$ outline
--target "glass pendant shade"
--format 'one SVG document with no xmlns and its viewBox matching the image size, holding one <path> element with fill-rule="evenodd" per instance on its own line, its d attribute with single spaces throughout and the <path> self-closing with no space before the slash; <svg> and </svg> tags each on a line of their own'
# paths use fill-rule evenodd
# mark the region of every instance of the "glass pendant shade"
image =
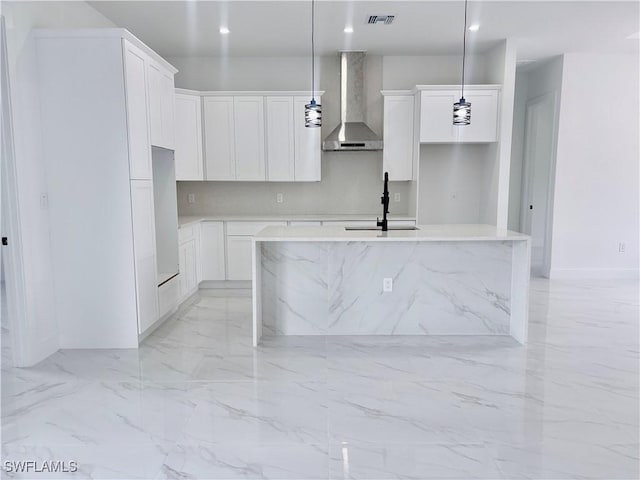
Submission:
<svg viewBox="0 0 640 480">
<path fill-rule="evenodd" d="M 453 111 L 453 125 L 469 125 L 471 121 L 471 103 L 466 101 L 463 96 L 458 102 L 454 104 Z"/>
<path fill-rule="evenodd" d="M 312 99 L 310 103 L 305 106 L 305 127 L 321 127 L 322 123 L 322 116 L 321 105 L 316 103 L 315 99 Z"/>
</svg>

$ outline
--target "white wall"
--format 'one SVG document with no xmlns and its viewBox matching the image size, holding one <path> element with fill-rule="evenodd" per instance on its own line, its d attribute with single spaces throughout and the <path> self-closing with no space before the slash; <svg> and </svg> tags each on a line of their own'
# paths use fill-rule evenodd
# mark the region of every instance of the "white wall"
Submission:
<svg viewBox="0 0 640 480">
<path fill-rule="evenodd" d="M 12 92 L 16 169 L 21 236 L 23 243 L 23 256 L 26 291 L 26 317 L 20 322 L 22 339 L 25 346 L 24 355 L 18 360 L 20 365 L 34 364 L 57 350 L 58 346 L 58 332 L 54 313 L 52 258 L 49 235 L 49 217 L 47 209 L 45 168 L 41 148 L 36 62 L 34 43 L 29 36 L 31 29 L 41 27 L 110 27 L 112 23 L 84 2 L 3 2 L 3 14 L 6 18 L 9 70 Z M 46 201 L 40 201 L 44 194 Z"/>
<path fill-rule="evenodd" d="M 637 55 L 611 54 L 582 54 L 572 53 L 564 56 L 556 167 L 551 270 L 551 277 L 638 277 L 639 215 L 639 101 L 638 90 L 639 80 Z M 618 253 L 618 242 L 626 242 L 626 253 Z"/>
<path fill-rule="evenodd" d="M 514 100 L 514 109 L 510 172 L 509 195 L 508 229 L 515 231 L 521 231 L 520 218 L 522 186 L 524 143 L 525 115 L 527 98 L 528 73 L 522 69 L 518 69 L 516 76 Z"/>
</svg>

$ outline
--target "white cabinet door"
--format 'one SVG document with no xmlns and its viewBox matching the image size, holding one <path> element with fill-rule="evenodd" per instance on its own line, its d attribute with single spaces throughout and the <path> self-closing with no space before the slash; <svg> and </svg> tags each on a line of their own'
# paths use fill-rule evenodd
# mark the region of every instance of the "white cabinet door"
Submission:
<svg viewBox="0 0 640 480">
<path fill-rule="evenodd" d="M 498 92 L 495 90 L 480 90 L 465 93 L 466 100 L 471 103 L 471 123 L 467 125 L 455 127 L 458 134 L 457 138 L 459 142 L 474 143 L 485 143 L 497 141 L 498 98 Z"/>
<path fill-rule="evenodd" d="M 264 100 L 262 96 L 240 96 L 234 98 L 235 157 L 236 180 L 245 181 L 265 181 L 265 145 L 264 122 Z"/>
<path fill-rule="evenodd" d="M 127 115 L 130 179 L 152 179 L 151 154 L 149 131 L 147 86 L 146 56 L 142 51 L 125 40 L 123 43 L 125 63 L 125 88 Z"/>
<path fill-rule="evenodd" d="M 202 281 L 213 280 L 225 280 L 225 243 L 223 222 L 213 222 L 203 221 L 200 226 L 200 261 L 202 268 Z"/>
<path fill-rule="evenodd" d="M 227 263 L 228 267 L 227 280 L 251 280 L 252 274 L 252 236 L 227 236 Z"/>
<path fill-rule="evenodd" d="M 174 75 L 170 72 L 163 70 L 162 72 L 161 87 L 161 104 L 162 130 L 163 146 L 168 149 L 175 150 L 175 88 Z"/>
<path fill-rule="evenodd" d="M 471 124 L 453 126 L 453 104 L 459 100 L 460 91 L 446 90 L 421 91 L 420 126 L 420 143 L 488 143 L 497 141 L 498 103 L 498 89 L 481 89 L 472 87 L 465 90 L 465 99 L 471 103 Z"/>
<path fill-rule="evenodd" d="M 267 180 L 272 181 L 294 181 L 294 122 L 293 97 L 289 96 L 270 96 L 266 98 L 266 116 L 267 122 L 266 126 L 267 144 Z"/>
<path fill-rule="evenodd" d="M 204 180 L 204 174 L 202 150 L 202 126 L 201 103 L 200 97 L 196 95 L 175 94 L 175 164 L 176 180 Z"/>
<path fill-rule="evenodd" d="M 198 286 L 196 271 L 197 267 L 196 262 L 196 244 L 195 240 L 190 240 L 180 245 L 180 271 L 179 275 L 180 283 L 180 297 L 181 301 L 191 294 Z"/>
<path fill-rule="evenodd" d="M 233 97 L 204 97 L 203 102 L 204 117 L 205 161 L 206 168 L 205 170 L 206 180 L 236 180 L 235 153 L 234 114 L 234 102 Z"/>
<path fill-rule="evenodd" d="M 148 66 L 148 83 L 150 103 L 150 110 L 149 108 L 150 120 L 151 144 L 157 146 L 168 149 L 174 149 L 174 99 L 175 93 L 173 75 L 158 65 L 149 61 Z"/>
<path fill-rule="evenodd" d="M 414 95 L 397 96 L 384 96 L 384 136 L 383 159 L 383 172 L 389 172 L 389 179 L 393 181 L 413 180 L 414 116 Z"/>
<path fill-rule="evenodd" d="M 155 237 L 154 203 L 153 186 L 152 181 L 144 180 L 131 180 L 131 194 L 134 253 L 136 274 L 136 285 L 138 316 L 138 328 L 139 334 L 143 332 L 158 319 L 158 291 Z"/>
<path fill-rule="evenodd" d="M 162 107 L 161 103 L 163 87 L 162 74 L 159 67 L 153 63 L 148 62 L 147 71 L 148 81 L 149 103 L 150 135 L 151 145 L 163 147 Z"/>
<path fill-rule="evenodd" d="M 295 181 L 321 181 L 321 128 L 306 128 L 304 118 L 305 106 L 310 100 L 306 97 L 294 97 L 294 111 L 295 147 Z"/>
<path fill-rule="evenodd" d="M 453 124 L 453 106 L 457 99 L 454 92 L 450 91 L 422 91 L 421 96 L 420 119 L 420 143 L 455 143 L 457 134 Z"/>
</svg>

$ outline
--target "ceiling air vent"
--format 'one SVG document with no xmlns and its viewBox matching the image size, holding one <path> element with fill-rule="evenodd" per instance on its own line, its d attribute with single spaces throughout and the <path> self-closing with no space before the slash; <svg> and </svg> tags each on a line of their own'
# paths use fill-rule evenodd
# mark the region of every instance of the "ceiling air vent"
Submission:
<svg viewBox="0 0 640 480">
<path fill-rule="evenodd" d="M 372 25 L 379 24 L 383 24 L 387 25 L 392 24 L 396 16 L 392 15 L 370 15 L 367 23 Z"/>
</svg>

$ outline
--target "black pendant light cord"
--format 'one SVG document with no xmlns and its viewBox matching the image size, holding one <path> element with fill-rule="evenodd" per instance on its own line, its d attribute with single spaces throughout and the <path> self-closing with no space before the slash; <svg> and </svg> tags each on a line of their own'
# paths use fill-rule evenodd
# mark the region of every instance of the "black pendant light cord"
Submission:
<svg viewBox="0 0 640 480">
<path fill-rule="evenodd" d="M 315 9 L 315 4 L 314 0 L 312 0 L 311 24 L 311 35 L 312 57 L 311 67 L 312 73 L 312 100 L 315 104 L 315 54 L 314 41 Z"/>
<path fill-rule="evenodd" d="M 467 20 L 467 0 L 465 0 L 464 26 L 463 41 L 463 51 L 462 74 L 462 80 L 461 93 L 461 97 L 464 98 L 464 93 L 465 73 L 465 69 L 466 47 L 466 42 Z"/>
</svg>

